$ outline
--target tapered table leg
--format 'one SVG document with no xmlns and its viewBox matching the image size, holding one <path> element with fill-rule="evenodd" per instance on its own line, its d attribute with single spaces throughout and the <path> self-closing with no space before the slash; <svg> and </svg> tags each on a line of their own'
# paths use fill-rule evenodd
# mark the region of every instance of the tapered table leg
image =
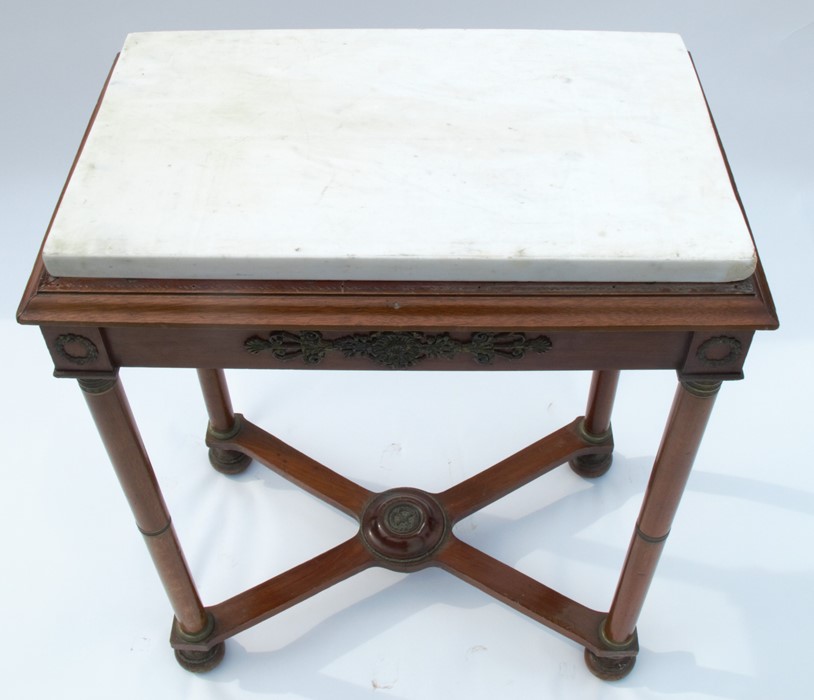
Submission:
<svg viewBox="0 0 814 700">
<path fill-rule="evenodd" d="M 209 417 L 207 437 L 221 440 L 232 438 L 239 432 L 241 425 L 240 417 L 234 413 L 226 382 L 224 373 L 222 369 L 198 369 L 197 371 Z M 251 458 L 240 451 L 234 450 L 228 450 L 212 445 L 209 449 L 209 459 L 212 466 L 219 472 L 232 475 L 243 472 L 251 462 Z"/>
<path fill-rule="evenodd" d="M 636 624 L 687 481 L 721 383 L 717 382 L 694 382 L 682 380 L 678 387 L 645 495 L 639 516 L 610 610 L 602 629 L 603 640 L 608 648 L 616 650 L 623 648 L 634 638 Z M 632 655 L 626 665 L 618 659 L 605 659 L 586 651 L 586 659 L 592 671 L 603 678 L 623 677 L 629 671 L 636 659 Z"/>
<path fill-rule="evenodd" d="M 593 372 L 585 418 L 581 425 L 582 436 L 587 440 L 602 444 L 612 439 L 611 428 L 611 414 L 619 379 L 620 372 L 616 370 L 598 370 Z M 569 463 L 572 469 L 582 477 L 591 478 L 599 477 L 607 472 L 612 462 L 612 452 L 606 451 L 593 454 L 582 455 L 573 459 Z"/>
<path fill-rule="evenodd" d="M 168 511 L 130 409 L 128 401 L 121 384 L 116 376 L 102 379 L 80 379 L 79 383 L 121 485 L 166 591 L 175 615 L 175 629 L 186 639 L 198 641 L 206 639 L 215 623 L 203 608 L 175 533 Z M 191 670 L 207 670 L 219 662 L 223 654 L 223 646 L 216 645 L 206 651 L 189 653 L 178 652 L 180 663 Z"/>
</svg>

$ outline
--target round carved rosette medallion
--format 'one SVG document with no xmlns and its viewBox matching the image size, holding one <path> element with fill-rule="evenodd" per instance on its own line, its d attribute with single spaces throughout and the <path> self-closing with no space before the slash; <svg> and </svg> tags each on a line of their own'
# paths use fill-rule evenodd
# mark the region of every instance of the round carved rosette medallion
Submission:
<svg viewBox="0 0 814 700">
<path fill-rule="evenodd" d="M 98 358 L 98 348 L 91 340 L 83 336 L 74 334 L 62 334 L 57 337 L 54 342 L 56 353 L 60 356 L 74 364 L 81 365 L 91 363 Z"/>
<path fill-rule="evenodd" d="M 742 344 L 738 339 L 727 336 L 719 336 L 710 338 L 700 345 L 696 352 L 697 358 L 707 365 L 714 367 L 722 366 L 733 363 L 740 358 L 743 353 L 743 348 Z"/>
<path fill-rule="evenodd" d="M 447 530 L 444 514 L 439 504 L 428 494 L 417 489 L 403 488 L 385 492 L 376 496 L 365 511 L 362 520 L 362 532 L 366 544 L 379 558 L 402 565 L 419 563 L 430 556 L 443 540 Z"/>
</svg>

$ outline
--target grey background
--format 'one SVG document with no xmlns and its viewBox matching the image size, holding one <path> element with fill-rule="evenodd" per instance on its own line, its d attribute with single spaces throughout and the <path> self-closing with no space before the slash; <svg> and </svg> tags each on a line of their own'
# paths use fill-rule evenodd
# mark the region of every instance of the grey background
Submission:
<svg viewBox="0 0 814 700">
<path fill-rule="evenodd" d="M 808 285 L 814 258 L 814 7 L 811 2 L 736 0 L 686 1 L 467 2 L 463 1 L 256 2 L 79 0 L 72 2 L 27 1 L 0 4 L 0 230 L 4 247 L 1 300 L 5 376 L 3 485 L 0 494 L 4 563 L 0 594 L 5 629 L 0 645 L 0 690 L 6 697 L 366 697 L 372 693 L 425 698 L 520 696 L 723 698 L 805 697 L 812 622 L 814 482 L 801 439 L 809 433 L 813 346 Z M 726 387 L 642 621 L 643 653 L 631 678 L 610 687 L 593 680 L 582 667 L 578 649 L 435 574 L 415 575 L 416 583 L 375 576 L 327 595 L 304 612 L 269 623 L 231 644 L 227 663 L 204 680 L 179 673 L 165 644 L 169 613 L 75 387 L 49 378 L 50 362 L 35 330 L 17 326 L 12 318 L 56 200 L 110 64 L 128 31 L 276 27 L 499 27 L 679 32 L 692 53 L 744 202 L 781 315 L 782 331 L 757 337 L 747 368 L 747 381 Z M 399 464 L 401 450 L 430 460 L 425 443 L 441 451 L 454 466 L 471 452 L 503 454 L 539 437 L 541 424 L 580 412 L 587 377 L 522 378 L 506 376 L 347 376 L 288 373 L 260 382 L 237 372 L 232 388 L 240 407 L 281 425 L 300 449 L 380 470 Z M 673 379 L 629 372 L 614 422 L 627 439 L 598 502 L 579 503 L 564 480 L 551 486 L 562 498 L 561 517 L 576 517 L 586 530 L 614 528 L 590 509 L 605 507 L 629 528 L 655 447 L 653 440 L 668 406 Z M 125 378 L 152 454 L 198 445 L 203 418 L 194 395 L 194 378 L 133 370 Z M 511 563 L 557 555 L 560 569 L 612 565 L 623 555 L 627 534 L 611 546 L 587 545 L 580 532 L 537 517 L 534 503 L 483 517 L 507 524 L 527 547 L 483 541 Z M 219 483 L 195 476 L 188 497 L 189 473 L 175 470 L 168 459 L 158 467 L 177 520 L 200 524 L 184 526 L 188 555 L 218 587 L 220 560 L 207 560 L 208 543 L 224 526 L 199 513 L 221 511 Z M 322 439 L 308 425 L 314 400 L 331 414 Z M 370 433 L 360 433 L 351 416 L 371 413 L 367 401 L 378 405 Z M 276 493 L 293 498 L 285 488 L 256 476 L 243 485 Z M 427 415 L 422 392 L 432 394 L 446 422 Z M 264 405 L 289 390 L 285 411 Z M 540 390 L 546 398 L 528 405 L 517 397 Z M 538 541 L 537 524 L 563 538 Z M 170 428 L 179 412 L 190 418 L 190 427 Z M 244 531 L 246 557 L 250 565 L 253 531 Z M 318 534 L 299 533 L 317 552 Z M 576 395 L 573 403 L 553 399 L 560 391 Z M 292 500 L 293 517 L 309 506 Z M 167 410 L 152 411 L 158 392 Z M 123 599 L 115 587 L 132 591 L 133 600 Z M 657 404 L 643 412 L 639 404 L 652 398 Z M 355 448 L 372 441 L 369 456 Z M 486 413 L 490 437 L 480 426 Z M 325 519 L 327 529 L 345 526 Z"/>
</svg>

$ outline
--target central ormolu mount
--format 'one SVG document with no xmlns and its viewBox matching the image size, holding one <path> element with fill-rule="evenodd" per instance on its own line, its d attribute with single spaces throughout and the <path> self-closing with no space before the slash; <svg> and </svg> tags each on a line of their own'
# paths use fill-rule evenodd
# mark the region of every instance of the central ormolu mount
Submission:
<svg viewBox="0 0 814 700">
<path fill-rule="evenodd" d="M 368 505 L 363 514 L 361 528 L 364 541 L 372 552 L 392 568 L 401 570 L 414 567 L 430 557 L 445 538 L 448 532 L 447 521 L 442 508 L 433 496 L 420 490 L 411 488 L 398 488 L 378 494 Z"/>
</svg>

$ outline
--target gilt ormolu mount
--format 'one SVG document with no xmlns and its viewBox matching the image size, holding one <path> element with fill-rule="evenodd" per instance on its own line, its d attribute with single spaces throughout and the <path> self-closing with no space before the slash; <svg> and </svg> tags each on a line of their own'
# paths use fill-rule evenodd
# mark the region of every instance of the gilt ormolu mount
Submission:
<svg viewBox="0 0 814 700">
<path fill-rule="evenodd" d="M 467 341 L 456 340 L 448 334 L 431 334 L 420 332 L 398 332 L 386 331 L 367 333 L 359 333 L 328 340 L 319 331 L 304 331 L 297 333 L 274 331 L 265 338 L 254 336 L 246 340 L 245 347 L 251 354 L 270 352 L 276 359 L 289 360 L 300 358 L 307 365 L 318 365 L 329 351 L 339 352 L 345 357 L 365 357 L 388 369 L 403 369 L 417 365 L 423 360 L 430 358 L 454 359 L 460 353 L 470 354 L 476 363 L 484 365 L 492 364 L 496 358 L 508 360 L 523 358 L 527 352 L 544 353 L 551 349 L 551 340 L 545 336 L 529 338 L 523 333 L 497 333 L 483 332 L 473 333 Z"/>
</svg>

